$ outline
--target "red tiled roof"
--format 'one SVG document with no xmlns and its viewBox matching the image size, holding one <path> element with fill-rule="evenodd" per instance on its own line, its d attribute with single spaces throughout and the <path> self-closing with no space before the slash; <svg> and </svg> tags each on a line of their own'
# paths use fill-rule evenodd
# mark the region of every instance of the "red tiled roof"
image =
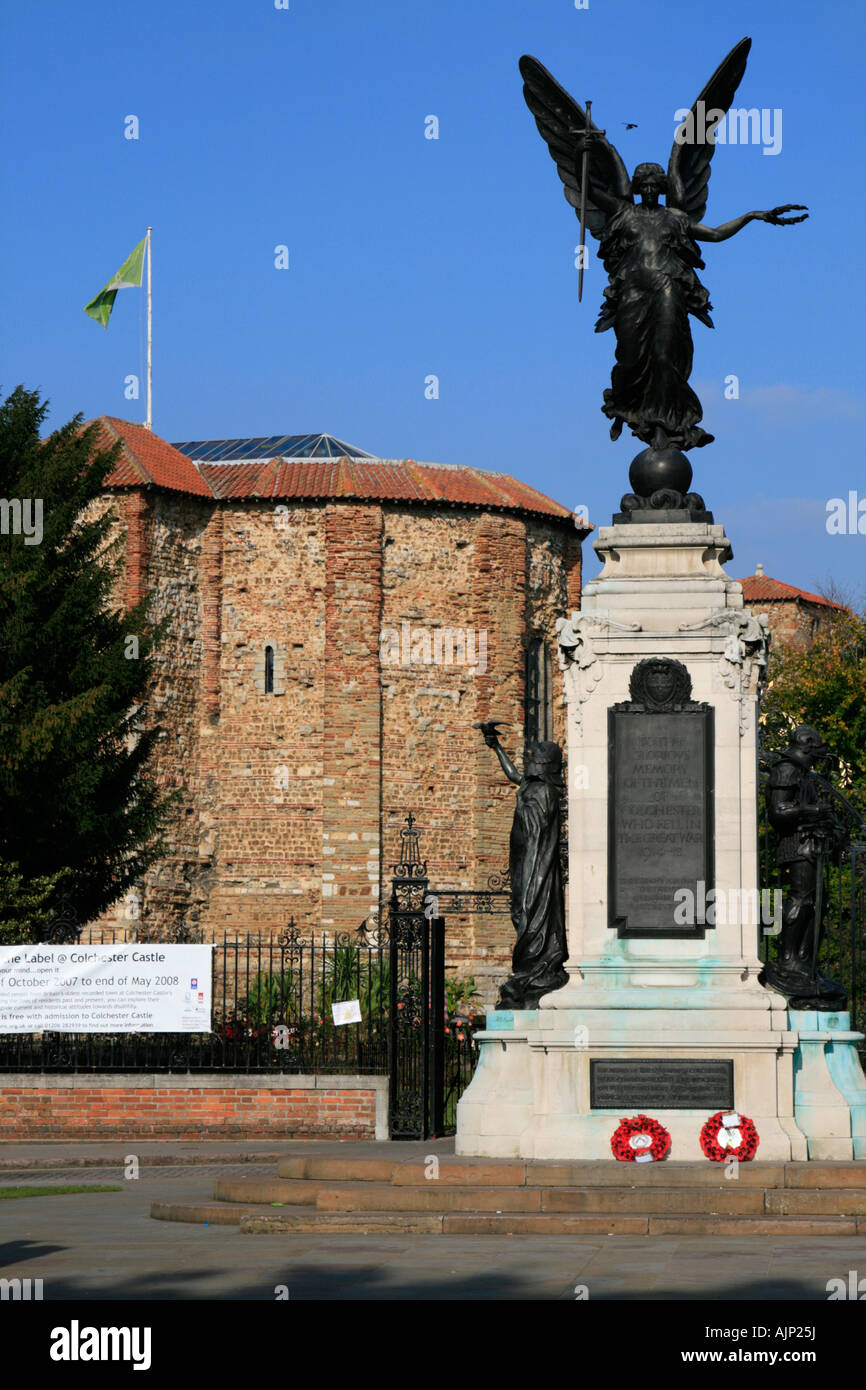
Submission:
<svg viewBox="0 0 866 1390">
<path fill-rule="evenodd" d="M 139 486 L 151 484 L 155 486 L 190 494 L 211 497 L 212 493 L 196 467 L 188 458 L 165 441 L 142 426 L 113 417 L 102 416 L 97 419 L 100 446 L 108 447 L 120 439 L 122 447 L 117 464 L 107 480 L 107 486 Z"/>
<path fill-rule="evenodd" d="M 750 603 L 790 601 L 801 601 L 840 610 L 842 606 L 827 599 L 765 575 L 752 575 L 739 580 L 742 586 L 744 602 Z"/>
<path fill-rule="evenodd" d="M 272 499 L 343 498 L 386 501 L 439 502 L 534 512 L 571 520 L 572 514 L 564 507 L 529 486 L 504 475 L 488 473 L 470 468 L 453 468 L 415 463 L 411 460 L 371 462 L 346 458 L 323 461 L 296 461 L 272 460 L 256 464 L 199 464 L 200 470 L 217 498 L 259 497 Z"/>
<path fill-rule="evenodd" d="M 99 417 L 100 441 L 106 444 L 121 440 L 123 448 L 119 461 L 106 483 L 113 487 L 151 486 L 219 499 L 276 499 L 293 500 L 338 498 L 417 503 L 441 503 L 535 513 L 571 522 L 574 515 L 566 508 L 528 485 L 503 474 L 470 468 L 415 463 L 411 460 L 370 461 L 365 459 L 294 460 L 271 459 L 256 463 L 197 464 L 144 427 L 106 416 Z"/>
</svg>

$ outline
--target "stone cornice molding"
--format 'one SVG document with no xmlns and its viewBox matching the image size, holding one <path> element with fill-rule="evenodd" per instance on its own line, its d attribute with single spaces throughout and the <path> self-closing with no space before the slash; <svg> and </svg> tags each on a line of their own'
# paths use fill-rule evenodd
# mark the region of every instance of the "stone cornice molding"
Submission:
<svg viewBox="0 0 866 1390">
<path fill-rule="evenodd" d="M 763 614 L 756 616 L 742 610 L 723 610 L 711 614 L 695 623 L 679 624 L 679 632 L 692 632 L 713 629 L 726 638 L 724 648 L 718 662 L 718 669 L 722 682 L 739 704 L 739 731 L 742 738 L 749 727 L 750 712 L 762 694 L 766 673 L 770 638 L 767 615 Z"/>
<path fill-rule="evenodd" d="M 582 731 L 582 706 L 602 679 L 604 668 L 594 647 L 593 637 L 601 636 L 605 632 L 641 632 L 641 623 L 624 623 L 612 618 L 606 611 L 598 610 L 591 612 L 573 612 L 570 618 L 559 618 L 556 623 L 560 667 L 563 671 L 568 692 L 570 713 L 576 722 L 578 731 Z"/>
</svg>

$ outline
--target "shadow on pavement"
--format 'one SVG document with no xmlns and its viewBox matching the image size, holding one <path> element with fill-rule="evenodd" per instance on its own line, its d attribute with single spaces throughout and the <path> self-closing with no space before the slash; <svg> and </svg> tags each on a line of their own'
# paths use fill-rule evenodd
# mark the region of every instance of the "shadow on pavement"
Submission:
<svg viewBox="0 0 866 1390">
<path fill-rule="evenodd" d="M 565 1292 L 541 1293 L 516 1274 L 493 1273 L 449 1278 L 436 1277 L 398 1282 L 384 1268 L 373 1266 L 327 1270 L 314 1265 L 291 1266 L 275 1276 L 288 1291 L 289 1301 L 562 1301 Z M 121 1302 L 126 1301 L 238 1301 L 277 1302 L 277 1285 L 259 1276 L 236 1274 L 237 1284 L 230 1296 L 207 1290 L 208 1282 L 231 1271 L 202 1268 L 112 1281 L 108 1289 L 90 1290 L 79 1281 L 53 1277 L 46 1281 L 45 1301 Z M 706 1290 L 686 1291 L 668 1288 L 633 1291 L 628 1290 L 592 1293 L 592 1281 L 589 1277 L 590 1302 L 689 1302 L 726 1301 L 749 1302 L 776 1301 L 826 1301 L 826 1295 L 797 1280 L 768 1280 L 714 1288 L 711 1297 Z"/>
</svg>

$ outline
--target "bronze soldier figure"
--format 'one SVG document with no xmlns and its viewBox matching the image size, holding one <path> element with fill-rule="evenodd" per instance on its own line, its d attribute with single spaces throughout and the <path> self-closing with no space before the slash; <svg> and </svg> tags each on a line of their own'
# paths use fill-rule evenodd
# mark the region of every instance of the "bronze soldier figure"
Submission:
<svg viewBox="0 0 866 1390">
<path fill-rule="evenodd" d="M 844 847 L 847 831 L 812 768 L 828 752 L 818 732 L 802 724 L 793 731 L 790 744 L 771 771 L 767 799 L 769 819 L 778 836 L 777 863 L 788 890 L 784 908 L 778 960 L 766 963 L 759 979 L 785 996 L 793 1009 L 844 1010 L 847 1001 L 843 989 L 833 981 L 817 975 L 816 960 L 824 929 L 825 902 L 822 891 L 824 863 Z"/>
</svg>

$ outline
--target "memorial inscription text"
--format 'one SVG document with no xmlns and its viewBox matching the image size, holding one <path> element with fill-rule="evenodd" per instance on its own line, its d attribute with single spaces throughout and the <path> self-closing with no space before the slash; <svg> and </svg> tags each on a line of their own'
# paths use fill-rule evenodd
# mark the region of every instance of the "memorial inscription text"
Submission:
<svg viewBox="0 0 866 1390">
<path fill-rule="evenodd" d="M 707 709 L 648 712 L 618 708 L 610 711 L 609 825 L 610 923 L 622 936 L 649 935 L 662 938 L 703 935 L 704 926 L 675 923 L 676 891 L 686 888 L 699 896 L 698 884 L 702 881 L 707 892 L 713 883 L 712 846 L 712 711 Z"/>
<path fill-rule="evenodd" d="M 727 1059 L 627 1059 L 590 1059 L 590 1103 L 592 1108 L 649 1111 L 656 1109 L 697 1109 L 708 1113 L 734 1109 L 733 1062 Z"/>
</svg>

